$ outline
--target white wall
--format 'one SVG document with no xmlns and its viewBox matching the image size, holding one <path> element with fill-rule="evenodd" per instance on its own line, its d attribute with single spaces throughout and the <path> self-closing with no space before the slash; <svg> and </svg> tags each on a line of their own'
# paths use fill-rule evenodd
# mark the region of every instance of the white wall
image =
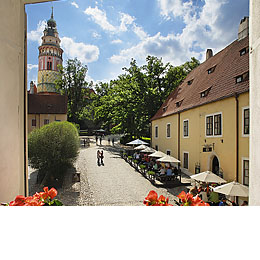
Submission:
<svg viewBox="0 0 260 260">
<path fill-rule="evenodd" d="M 260 133 L 260 0 L 250 0 L 250 10 L 249 31 L 250 35 L 249 40 L 250 50 L 250 54 L 249 58 L 250 62 L 250 160 L 249 171 L 250 169 L 249 178 L 249 205 L 260 205 L 260 136 L 259 131 Z"/>
</svg>

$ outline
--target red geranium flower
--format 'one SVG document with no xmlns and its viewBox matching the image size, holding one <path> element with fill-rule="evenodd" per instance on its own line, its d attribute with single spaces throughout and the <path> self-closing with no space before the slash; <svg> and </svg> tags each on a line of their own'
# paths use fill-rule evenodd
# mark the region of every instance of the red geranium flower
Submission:
<svg viewBox="0 0 260 260">
<path fill-rule="evenodd" d="M 153 190 L 151 191 L 150 191 L 148 195 L 145 199 L 143 203 L 148 206 L 154 205 L 158 203 L 157 202 L 158 194 Z"/>
</svg>

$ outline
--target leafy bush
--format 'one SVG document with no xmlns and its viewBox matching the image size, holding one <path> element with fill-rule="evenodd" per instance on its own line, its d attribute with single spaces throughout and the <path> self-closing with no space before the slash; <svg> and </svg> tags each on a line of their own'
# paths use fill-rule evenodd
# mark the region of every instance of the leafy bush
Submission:
<svg viewBox="0 0 260 260">
<path fill-rule="evenodd" d="M 54 178 L 62 178 L 63 173 L 70 167 L 72 166 L 77 157 L 79 150 L 79 138 L 77 129 L 72 123 L 66 122 L 54 122 L 50 124 L 46 125 L 39 129 L 36 129 L 29 134 L 28 141 L 29 160 L 32 167 L 39 170 L 40 173 L 48 174 Z"/>
</svg>

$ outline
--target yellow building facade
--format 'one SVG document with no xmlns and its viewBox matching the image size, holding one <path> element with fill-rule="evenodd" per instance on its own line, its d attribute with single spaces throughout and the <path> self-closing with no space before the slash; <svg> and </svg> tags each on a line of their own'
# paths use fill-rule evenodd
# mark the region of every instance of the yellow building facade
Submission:
<svg viewBox="0 0 260 260">
<path fill-rule="evenodd" d="M 242 34 L 240 29 L 238 39 L 214 56 L 212 50 L 207 50 L 206 57 L 206 61 L 201 64 L 190 73 L 187 77 L 170 95 L 151 120 L 152 134 L 152 147 L 163 152 L 171 155 L 181 161 L 181 170 L 188 175 L 192 175 L 204 171 L 209 170 L 229 181 L 237 181 L 245 185 L 249 185 L 249 86 L 248 26 L 248 18 L 244 18 L 241 22 L 240 26 L 245 30 Z"/>
</svg>

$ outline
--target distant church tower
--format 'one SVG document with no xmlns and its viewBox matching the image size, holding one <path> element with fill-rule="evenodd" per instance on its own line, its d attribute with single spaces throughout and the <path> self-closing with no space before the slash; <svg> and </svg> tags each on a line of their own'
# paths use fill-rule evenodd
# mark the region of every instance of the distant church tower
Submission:
<svg viewBox="0 0 260 260">
<path fill-rule="evenodd" d="M 38 79 L 37 92 L 56 92 L 55 83 L 54 83 L 57 78 L 58 74 L 58 70 L 57 65 L 60 64 L 62 65 L 62 55 L 63 51 L 60 47 L 60 40 L 56 26 L 56 22 L 53 17 L 53 6 L 52 9 L 51 18 L 47 21 L 47 25 L 44 31 L 44 34 L 42 38 L 42 44 L 38 47 L 39 51 L 39 55 L 38 60 L 39 60 L 38 67 Z"/>
</svg>

